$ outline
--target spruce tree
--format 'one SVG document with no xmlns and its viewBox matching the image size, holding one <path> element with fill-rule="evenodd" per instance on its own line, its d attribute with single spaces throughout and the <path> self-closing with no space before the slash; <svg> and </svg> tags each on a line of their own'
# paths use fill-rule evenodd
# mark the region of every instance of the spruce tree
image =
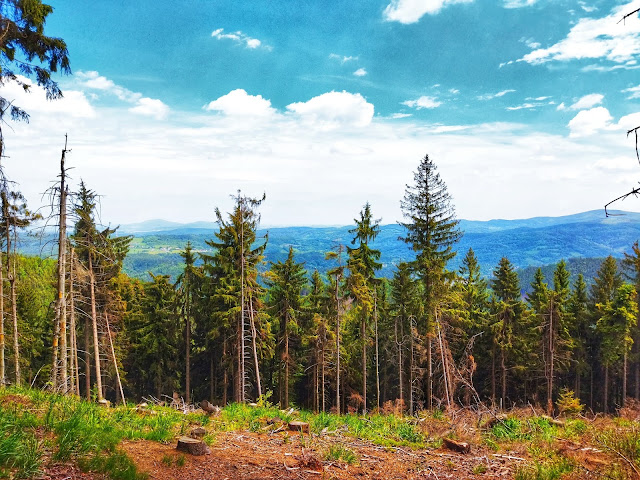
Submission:
<svg viewBox="0 0 640 480">
<path fill-rule="evenodd" d="M 368 328 L 370 319 L 376 309 L 375 286 L 375 274 L 382 266 L 378 261 L 381 255 L 379 250 L 371 248 L 370 243 L 374 241 L 380 230 L 379 224 L 381 220 L 373 220 L 370 205 L 368 201 L 360 213 L 360 219 L 355 219 L 356 227 L 348 231 L 355 236 L 351 243 L 358 248 L 348 248 L 349 258 L 348 262 L 349 276 L 347 280 L 347 284 L 351 295 L 355 301 L 354 315 L 360 320 L 360 338 L 362 349 L 361 363 L 362 367 L 362 392 L 363 412 L 367 410 L 367 345 L 369 341 Z M 379 385 L 379 378 L 377 377 L 377 385 Z"/>
<path fill-rule="evenodd" d="M 432 341 L 435 335 L 436 318 L 440 305 L 440 301 L 445 294 L 447 280 L 453 276 L 446 269 L 447 263 L 456 256 L 452 246 L 458 242 L 461 236 L 451 198 L 444 182 L 441 178 L 433 161 L 426 155 L 421 160 L 417 170 L 414 174 L 414 185 L 406 185 L 405 194 L 401 206 L 406 221 L 400 224 L 407 230 L 402 240 L 411 245 L 416 257 L 413 266 L 424 286 L 423 298 L 427 343 L 427 379 L 426 398 L 428 409 L 433 407 L 433 392 Z"/>
<path fill-rule="evenodd" d="M 639 242 L 637 241 L 633 244 L 631 253 L 625 253 L 622 263 L 624 275 L 636 288 L 636 292 L 640 292 L 640 249 Z M 640 329 L 637 324 L 633 331 L 632 335 L 634 339 L 633 350 L 633 367 L 634 375 L 635 399 L 640 401 Z M 636 298 L 636 303 L 640 303 L 640 298 Z"/>
<path fill-rule="evenodd" d="M 272 317 L 278 321 L 278 342 L 280 354 L 278 373 L 280 391 L 279 400 L 282 408 L 289 408 L 289 403 L 291 367 L 295 368 L 293 350 L 291 346 L 291 338 L 299 333 L 300 323 L 303 313 L 303 304 L 302 291 L 307 282 L 306 275 L 307 273 L 303 265 L 295 261 L 293 247 L 290 246 L 288 256 L 285 262 L 272 263 L 271 269 L 267 275 L 267 284 L 269 288 L 269 305 Z"/>
</svg>

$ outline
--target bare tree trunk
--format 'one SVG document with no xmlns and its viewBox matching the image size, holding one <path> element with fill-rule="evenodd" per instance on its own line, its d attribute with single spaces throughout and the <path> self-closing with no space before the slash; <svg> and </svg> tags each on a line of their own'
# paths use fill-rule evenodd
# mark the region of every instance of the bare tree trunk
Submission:
<svg viewBox="0 0 640 480">
<path fill-rule="evenodd" d="M 254 366 L 256 378 L 256 384 L 258 397 L 261 397 L 262 395 L 261 381 L 260 374 L 259 362 L 257 350 L 257 331 L 255 323 L 254 311 L 253 306 L 252 296 L 250 294 L 249 299 L 249 309 L 251 327 L 252 343 L 252 350 L 254 362 Z"/>
<path fill-rule="evenodd" d="M 341 411 L 340 404 L 340 310 L 339 287 L 339 282 L 340 276 L 336 273 L 336 289 L 335 293 L 336 303 L 336 368 L 336 404 L 337 414 L 339 415 Z"/>
<path fill-rule="evenodd" d="M 91 400 L 91 369 L 90 346 L 90 321 L 88 317 L 85 317 L 84 333 L 85 355 L 85 392 L 87 400 Z"/>
<path fill-rule="evenodd" d="M 608 396 L 609 376 L 609 365 L 605 366 L 604 386 L 603 395 L 603 409 L 605 413 L 608 413 Z"/>
<path fill-rule="evenodd" d="M 447 405 L 450 409 L 451 405 L 451 396 L 452 392 L 450 391 L 449 382 L 449 374 L 448 363 L 446 359 L 444 348 L 444 344 L 442 338 L 442 332 L 440 326 L 440 321 L 436 315 L 436 322 L 438 334 L 438 339 L 440 348 L 444 382 L 446 399 L 447 399 Z"/>
<path fill-rule="evenodd" d="M 107 329 L 107 333 L 109 340 L 112 357 L 114 364 L 119 391 L 120 397 L 122 401 L 122 404 L 126 406 L 126 401 L 123 390 L 116 357 L 113 342 L 108 318 L 108 314 L 105 310 L 104 314 L 105 316 L 105 321 Z"/>
<path fill-rule="evenodd" d="M 62 151 L 60 165 L 60 188 L 59 221 L 58 256 L 58 295 L 54 328 L 52 368 L 52 383 L 54 391 L 58 389 L 58 375 L 59 371 L 58 360 L 59 351 L 58 344 L 60 339 L 64 339 L 62 342 L 65 349 L 61 348 L 60 352 L 64 366 L 66 367 L 66 317 L 65 266 L 66 244 L 66 202 L 67 190 L 66 183 L 65 158 L 67 150 L 67 138 L 65 134 L 65 146 Z M 67 386 L 66 369 L 62 369 L 63 374 L 61 380 L 63 391 L 66 391 Z"/>
<path fill-rule="evenodd" d="M 244 252 L 244 213 L 241 208 L 241 221 L 242 221 L 240 234 L 241 250 L 241 304 L 240 327 L 240 341 L 239 364 L 239 385 L 240 389 L 238 401 L 245 402 L 245 337 L 244 339 L 245 331 L 245 278 L 244 269 L 245 265 Z"/>
<path fill-rule="evenodd" d="M 5 341 L 4 309 L 4 273 L 2 262 L 2 256 L 0 253 L 0 387 L 4 387 L 6 384 L 6 380 Z"/>
<path fill-rule="evenodd" d="M 432 392 L 433 383 L 432 376 L 433 378 L 432 355 L 432 339 L 431 332 L 428 332 L 427 337 L 427 361 L 428 365 L 427 392 L 427 401 L 429 411 L 433 408 L 433 390 Z"/>
<path fill-rule="evenodd" d="M 496 347 L 495 342 L 493 342 L 491 356 L 492 363 L 491 364 L 491 394 L 492 404 L 494 408 L 496 404 Z"/>
<path fill-rule="evenodd" d="M 190 291 L 191 285 L 188 283 L 186 295 L 186 307 L 185 305 L 186 315 L 185 321 L 186 335 L 185 344 L 186 352 L 186 357 L 185 388 L 186 390 L 185 395 L 186 403 L 190 405 L 190 382 L 191 378 L 190 371 L 190 364 L 191 342 L 191 322 L 190 299 Z"/>
<path fill-rule="evenodd" d="M 377 288 L 374 292 L 374 325 L 375 333 L 374 331 L 375 339 L 375 346 L 376 380 L 377 405 L 378 411 L 380 408 L 380 383 L 379 360 L 379 345 L 378 326 L 377 303 Z"/>
<path fill-rule="evenodd" d="M 284 366 L 285 372 L 284 377 L 284 407 L 286 410 L 289 406 L 289 340 L 288 325 L 285 323 L 284 341 L 285 341 L 284 350 Z M 285 318 L 285 322 L 289 319 Z"/>
<path fill-rule="evenodd" d="M 326 410 L 325 399 L 325 352 L 326 336 L 326 332 L 323 328 L 323 340 L 321 354 L 321 400 L 322 410 L 323 414 Z"/>
<path fill-rule="evenodd" d="M 363 392 L 363 405 L 362 409 L 364 414 L 367 410 L 367 367 L 366 330 L 366 322 L 364 318 L 361 321 L 362 352 L 362 370 Z"/>
<path fill-rule="evenodd" d="M 20 355 L 18 329 L 17 303 L 15 271 L 15 264 L 14 266 L 14 270 L 10 279 L 11 291 L 12 307 L 13 329 L 14 358 L 15 362 L 15 380 L 17 386 L 21 386 Z M 66 379 L 66 375 L 62 378 Z"/>
<path fill-rule="evenodd" d="M 622 392 L 622 406 L 625 407 L 627 402 L 626 403 L 627 393 L 627 380 L 628 358 L 628 354 L 625 346 L 623 361 L 623 376 L 622 381 L 623 379 Z"/>
<path fill-rule="evenodd" d="M 98 396 L 98 401 L 104 400 L 103 394 L 100 357 L 99 350 L 99 340 L 97 324 L 96 298 L 95 295 L 95 278 L 93 268 L 91 251 L 89 249 L 88 261 L 90 284 L 90 292 L 91 310 L 93 334 L 94 353 L 96 381 Z"/>
<path fill-rule="evenodd" d="M 227 406 L 228 394 L 228 365 L 224 364 L 227 362 L 224 362 L 223 365 L 223 406 Z M 226 337 L 223 341 L 223 360 L 226 359 L 227 353 L 227 342 Z"/>
<path fill-rule="evenodd" d="M 554 377 L 555 372 L 554 371 L 555 349 L 554 332 L 555 327 L 553 321 L 553 313 L 554 309 L 553 300 L 553 296 L 551 300 L 549 320 L 549 359 L 550 357 L 549 371 L 547 395 L 547 414 L 551 415 L 553 411 L 553 404 L 552 397 L 553 393 Z"/>
<path fill-rule="evenodd" d="M 396 342 L 398 357 L 398 365 L 399 387 L 399 397 L 401 404 L 404 401 L 403 396 L 403 372 L 402 351 L 401 344 L 398 339 L 398 317 L 395 318 L 394 328 L 395 344 Z"/>
<path fill-rule="evenodd" d="M 504 348 L 501 348 L 501 360 L 502 382 L 502 389 L 500 405 L 501 409 L 506 408 L 506 401 L 507 379 L 507 373 Z"/>
<path fill-rule="evenodd" d="M 414 383 L 415 377 L 414 373 L 415 367 L 415 344 L 413 324 L 412 322 L 410 326 L 411 332 L 410 336 L 411 340 L 410 373 L 409 393 L 410 407 L 410 414 L 414 414 Z"/>
<path fill-rule="evenodd" d="M 69 306 L 70 328 L 69 327 L 70 336 L 69 340 L 70 346 L 70 377 L 71 381 L 70 383 L 71 391 L 77 395 L 80 396 L 79 387 L 78 358 L 76 331 L 75 305 L 74 292 L 74 260 L 75 252 L 73 247 L 70 251 L 69 270 Z"/>
</svg>

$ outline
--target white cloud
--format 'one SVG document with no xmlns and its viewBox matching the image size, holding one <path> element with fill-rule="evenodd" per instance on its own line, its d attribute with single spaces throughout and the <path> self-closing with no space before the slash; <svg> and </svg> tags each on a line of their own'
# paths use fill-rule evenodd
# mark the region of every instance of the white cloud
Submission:
<svg viewBox="0 0 640 480">
<path fill-rule="evenodd" d="M 634 87 L 632 87 L 622 90 L 623 94 L 625 92 L 630 94 L 627 98 L 632 99 L 640 98 L 640 85 Z"/>
<path fill-rule="evenodd" d="M 208 111 L 217 111 L 229 116 L 247 116 L 262 117 L 271 115 L 276 112 L 271 106 L 270 100 L 264 98 L 260 95 L 253 96 L 248 94 L 244 89 L 236 89 L 205 105 L 204 109 Z"/>
<path fill-rule="evenodd" d="M 486 94 L 478 96 L 478 100 L 489 100 L 501 97 L 509 93 L 513 93 L 517 90 L 511 89 L 507 89 L 493 94 Z"/>
<path fill-rule="evenodd" d="M 504 0 L 503 6 L 508 9 L 519 8 L 530 6 L 534 5 L 537 1 L 538 0 Z"/>
<path fill-rule="evenodd" d="M 532 49 L 536 49 L 540 47 L 542 45 L 538 42 L 537 42 L 532 38 L 528 38 L 522 37 L 519 41 L 527 46 Z"/>
<path fill-rule="evenodd" d="M 240 31 L 229 33 L 224 33 L 224 28 L 218 28 L 212 32 L 211 36 L 219 40 L 231 40 L 235 42 L 244 46 L 249 49 L 256 49 L 261 47 L 268 50 L 272 49 L 271 47 L 262 43 L 259 39 L 253 38 Z"/>
<path fill-rule="evenodd" d="M 607 109 L 603 107 L 597 107 L 590 109 L 581 111 L 570 121 L 568 125 L 571 137 L 582 137 L 592 135 L 602 130 L 610 129 L 612 126 L 612 122 L 613 118 Z"/>
<path fill-rule="evenodd" d="M 564 102 L 560 104 L 556 109 L 560 111 L 565 110 L 575 110 L 573 111 L 588 109 L 601 104 L 603 99 L 604 99 L 604 95 L 600 94 L 589 94 L 582 97 L 574 103 L 568 107 L 565 106 Z"/>
<path fill-rule="evenodd" d="M 454 88 L 450 88 L 452 89 L 449 89 L 449 93 L 453 95 L 456 95 L 460 93 L 459 89 Z"/>
<path fill-rule="evenodd" d="M 354 72 L 353 75 L 358 77 L 362 77 L 367 75 L 368 73 L 365 68 L 360 68 Z"/>
<path fill-rule="evenodd" d="M 286 106 L 287 110 L 296 114 L 305 120 L 315 123 L 322 128 L 332 128 L 343 125 L 348 126 L 363 127 L 369 125 L 372 120 L 374 112 L 374 106 L 366 101 L 366 99 L 359 94 L 354 94 L 344 91 L 340 92 L 332 91 L 312 98 L 306 102 L 297 102 Z"/>
<path fill-rule="evenodd" d="M 635 57 L 640 54 L 640 22 L 628 22 L 624 25 L 618 22 L 624 14 L 640 7 L 640 0 L 635 0 L 626 4 L 615 7 L 609 15 L 601 18 L 582 18 L 572 27 L 566 38 L 547 48 L 541 48 L 535 49 L 518 60 L 536 65 L 554 61 L 565 61 L 585 59 L 602 59 L 631 68 L 635 65 Z"/>
<path fill-rule="evenodd" d="M 385 9 L 383 13 L 383 18 L 387 21 L 396 21 L 405 24 L 409 24 L 417 22 L 426 14 L 436 14 L 443 8 L 448 5 L 458 3 L 469 3 L 474 0 L 393 0 Z"/>
<path fill-rule="evenodd" d="M 426 109 L 431 109 L 439 107 L 442 103 L 434 97 L 430 96 L 422 96 L 415 100 L 408 100 L 401 103 L 411 108 L 416 108 L 417 110 Z"/>
<path fill-rule="evenodd" d="M 398 119 L 407 118 L 413 116 L 412 114 L 406 113 L 395 113 L 391 115 L 392 120 L 393 119 Z"/>
<path fill-rule="evenodd" d="M 143 96 L 141 93 L 133 92 L 121 86 L 116 84 L 111 80 L 101 75 L 96 71 L 80 71 L 75 74 L 75 78 L 79 80 L 79 85 L 85 88 L 105 92 L 114 95 L 119 99 L 126 102 L 134 103 L 140 100 Z"/>
<path fill-rule="evenodd" d="M 556 105 L 554 101 L 533 101 L 529 102 L 526 102 L 522 104 L 515 106 L 506 107 L 506 110 L 513 111 L 524 110 L 524 109 L 528 110 L 532 110 L 540 107 L 544 107 L 552 105 Z M 544 99 L 549 97 L 539 97 L 544 100 Z M 536 100 L 535 98 L 530 100 Z"/>
<path fill-rule="evenodd" d="M 93 118 L 96 114 L 95 110 L 87 98 L 84 92 L 76 90 L 65 90 L 63 98 L 58 100 L 52 101 L 47 100 L 43 89 L 33 84 L 33 82 L 26 77 L 18 76 L 20 81 L 31 86 L 28 92 L 15 82 L 7 82 L 0 88 L 2 96 L 15 105 L 23 109 L 33 118 L 43 115 L 48 116 L 81 118 Z"/>
<path fill-rule="evenodd" d="M 343 64 L 352 61 L 356 61 L 360 58 L 357 56 L 344 56 L 333 53 L 332 52 L 329 56 L 330 59 L 338 60 L 339 61 Z"/>
<path fill-rule="evenodd" d="M 138 100 L 137 105 L 129 109 L 130 112 L 137 114 L 155 118 L 159 120 L 164 119 L 168 116 L 169 111 L 169 107 L 160 100 L 144 97 Z"/>
</svg>

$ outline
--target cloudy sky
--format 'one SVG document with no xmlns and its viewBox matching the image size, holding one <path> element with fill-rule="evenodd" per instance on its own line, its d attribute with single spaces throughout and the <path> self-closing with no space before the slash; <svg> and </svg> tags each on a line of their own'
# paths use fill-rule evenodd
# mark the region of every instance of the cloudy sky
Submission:
<svg viewBox="0 0 640 480">
<path fill-rule="evenodd" d="M 351 223 L 366 200 L 385 224 L 401 219 L 399 202 L 421 157 L 427 154 L 434 159 L 453 197 L 459 218 L 482 219 L 564 215 L 598 208 L 638 184 L 640 172 L 632 138 L 626 138 L 626 129 L 640 125 L 640 20 L 637 15 L 619 23 L 623 15 L 640 7 L 640 1 L 510 0 L 251 0 L 132 1 L 88 2 L 50 0 L 54 10 L 47 23 L 48 34 L 66 39 L 74 75 L 58 78 L 66 98 L 48 103 L 36 88 L 26 95 L 10 84 L 0 93 L 29 111 L 32 122 L 4 128 L 7 145 L 6 171 L 27 195 L 32 207 L 41 204 L 41 194 L 56 177 L 65 132 L 69 137 L 71 175 L 102 195 L 102 221 L 118 224 L 157 218 L 178 221 L 212 220 L 214 207 L 230 208 L 229 195 L 239 189 L 252 196 L 267 195 L 262 211 L 264 225 L 331 225 Z M 640 198 L 617 204 L 621 209 L 640 211 Z"/>
</svg>

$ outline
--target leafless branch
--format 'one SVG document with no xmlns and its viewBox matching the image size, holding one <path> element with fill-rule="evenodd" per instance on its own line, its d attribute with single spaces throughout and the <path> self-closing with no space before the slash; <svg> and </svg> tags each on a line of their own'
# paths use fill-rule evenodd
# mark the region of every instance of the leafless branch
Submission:
<svg viewBox="0 0 640 480">
<path fill-rule="evenodd" d="M 639 8 L 629 13 L 624 15 L 617 23 L 623 22 L 624 23 L 627 18 L 635 14 L 636 13 L 640 12 L 640 8 Z"/>
<path fill-rule="evenodd" d="M 608 212 L 607 207 L 612 204 L 620 200 L 623 200 L 632 195 L 637 197 L 640 193 L 640 187 L 636 187 L 629 192 L 625 194 L 620 196 L 613 200 L 607 203 L 604 208 L 606 217 L 615 216 L 620 216 L 620 214 L 613 214 Z"/>
</svg>

